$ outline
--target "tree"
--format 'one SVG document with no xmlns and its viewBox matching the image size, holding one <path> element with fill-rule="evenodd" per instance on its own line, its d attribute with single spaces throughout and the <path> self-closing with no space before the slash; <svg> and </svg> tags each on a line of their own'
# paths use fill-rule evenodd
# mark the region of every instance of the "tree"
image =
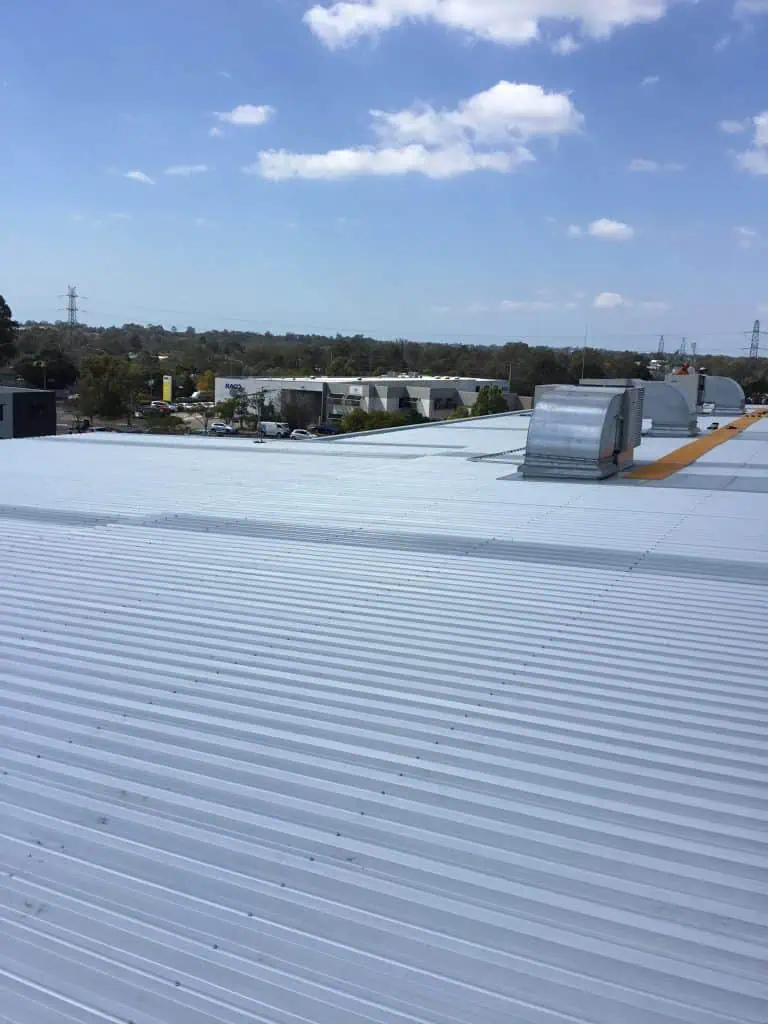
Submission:
<svg viewBox="0 0 768 1024">
<path fill-rule="evenodd" d="M 211 369 L 207 369 L 197 376 L 197 390 L 204 392 L 213 393 L 215 385 L 215 372 Z"/>
<path fill-rule="evenodd" d="M 200 418 L 204 432 L 208 434 L 208 425 L 215 411 L 207 407 L 206 403 L 198 403 L 193 406 L 192 413 Z"/>
<path fill-rule="evenodd" d="M 462 419 L 471 416 L 471 412 L 465 405 L 460 405 L 450 413 L 448 419 L 453 420 Z"/>
<path fill-rule="evenodd" d="M 3 296 L 0 294 L 0 367 L 10 362 L 16 353 L 16 345 L 18 334 L 18 324 L 13 320 L 11 310 Z"/>
<path fill-rule="evenodd" d="M 483 387 L 478 394 L 472 411 L 474 416 L 480 416 L 506 412 L 508 411 L 508 405 L 506 397 L 501 388 L 495 385 Z"/>
<path fill-rule="evenodd" d="M 80 409 L 88 417 L 98 416 L 109 419 L 116 419 L 130 412 L 141 387 L 141 381 L 127 358 L 110 355 L 98 355 L 87 358 L 83 362 L 80 381 Z"/>
<path fill-rule="evenodd" d="M 15 363 L 14 370 L 30 386 L 38 388 L 45 388 L 57 390 L 69 388 L 78 378 L 77 366 L 60 348 L 48 345 L 35 354 L 26 356 Z"/>
<path fill-rule="evenodd" d="M 215 415 L 229 424 L 237 417 L 240 406 L 240 399 L 235 397 L 231 397 L 218 403 L 214 408 Z"/>
<path fill-rule="evenodd" d="M 426 418 L 414 410 L 399 412 L 376 411 L 367 413 L 357 407 L 349 411 L 343 418 L 340 425 L 340 432 L 345 433 L 351 433 L 363 431 L 395 428 L 427 422 Z"/>
</svg>

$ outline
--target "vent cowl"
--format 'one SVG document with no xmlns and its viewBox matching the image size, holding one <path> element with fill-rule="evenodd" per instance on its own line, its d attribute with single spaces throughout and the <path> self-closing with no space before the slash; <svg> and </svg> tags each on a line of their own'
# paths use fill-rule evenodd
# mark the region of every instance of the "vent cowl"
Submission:
<svg viewBox="0 0 768 1024">
<path fill-rule="evenodd" d="M 643 389 L 639 387 L 598 387 L 555 386 L 537 391 L 537 399 L 528 434 L 525 459 L 519 471 L 525 478 L 556 479 L 604 479 L 630 467 L 634 460 L 634 450 L 641 442 L 643 409 Z"/>
</svg>

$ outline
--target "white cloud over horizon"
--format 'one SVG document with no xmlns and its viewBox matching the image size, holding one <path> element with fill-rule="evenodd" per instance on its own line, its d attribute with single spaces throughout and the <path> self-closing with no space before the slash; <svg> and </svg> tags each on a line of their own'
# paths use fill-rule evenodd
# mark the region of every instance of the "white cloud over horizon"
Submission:
<svg viewBox="0 0 768 1024">
<path fill-rule="evenodd" d="M 588 234 L 592 237 L 604 240 L 615 241 L 628 241 L 634 238 L 635 232 L 634 228 L 625 223 L 607 218 L 601 218 L 590 223 L 587 229 Z"/>
<path fill-rule="evenodd" d="M 750 148 L 735 155 L 737 165 L 740 169 L 757 176 L 768 175 L 768 109 L 755 116 L 750 120 L 754 130 L 753 140 Z"/>
<path fill-rule="evenodd" d="M 750 119 L 739 120 L 731 119 L 724 119 L 718 122 L 718 126 L 719 130 L 727 134 L 736 134 L 744 132 L 749 128 L 751 123 Z"/>
<path fill-rule="evenodd" d="M 596 296 L 592 304 L 594 309 L 603 310 L 613 310 L 628 305 L 628 301 L 621 294 L 614 292 L 602 292 Z"/>
<path fill-rule="evenodd" d="M 130 170 L 132 171 L 125 172 L 123 176 L 130 180 L 149 185 L 154 185 L 156 181 L 140 170 Z"/>
<path fill-rule="evenodd" d="M 580 43 L 571 35 L 566 35 L 554 41 L 551 45 L 552 52 L 560 56 L 568 56 L 578 51 L 581 47 Z"/>
<path fill-rule="evenodd" d="M 681 163 L 674 161 L 663 163 L 657 161 L 644 158 L 635 158 L 630 161 L 628 167 L 629 171 L 635 173 L 679 172 L 685 170 L 685 166 Z"/>
<path fill-rule="evenodd" d="M 400 175 L 419 172 L 430 178 L 447 178 L 477 170 L 489 170 L 506 173 L 533 158 L 523 149 L 516 154 L 503 152 L 477 153 L 467 146 L 459 145 L 434 151 L 415 144 L 397 148 L 360 147 L 336 150 L 315 154 L 292 153 L 284 150 L 262 151 L 256 163 L 245 168 L 246 173 L 258 174 L 269 180 L 280 181 L 296 178 L 313 179 L 338 179 L 361 175 Z"/>
<path fill-rule="evenodd" d="M 236 126 L 261 126 L 271 119 L 276 111 L 271 105 L 265 105 L 241 104 L 226 112 L 214 112 L 214 116 L 221 122 Z"/>
<path fill-rule="evenodd" d="M 164 174 L 170 176 L 188 177 L 208 172 L 208 166 L 200 163 L 193 165 L 172 165 L 165 169 Z"/>
<path fill-rule="evenodd" d="M 537 85 L 500 81 L 496 85 L 461 102 L 453 109 L 437 109 L 427 104 L 419 104 L 394 112 L 370 110 L 372 129 L 379 143 L 332 150 L 322 153 L 296 153 L 280 150 L 261 152 L 257 162 L 243 169 L 275 181 L 293 178 L 341 178 L 359 175 L 391 175 L 418 173 L 434 178 L 444 178 L 479 170 L 507 173 L 536 159 L 524 143 L 531 139 L 545 137 L 554 138 L 579 131 L 584 119 L 567 94 L 549 93 Z"/>
<path fill-rule="evenodd" d="M 327 47 L 334 49 L 352 44 L 367 36 L 376 36 L 410 22 L 432 22 L 448 29 L 459 31 L 471 37 L 508 45 L 521 45 L 541 39 L 543 27 L 549 22 L 570 22 L 586 38 L 605 39 L 616 30 L 635 24 L 655 22 L 664 16 L 674 0 L 327 0 L 323 3 L 316 3 L 304 14 L 304 20 L 311 30 Z"/>
<path fill-rule="evenodd" d="M 743 249 L 751 249 L 759 237 L 759 232 L 754 228 L 746 226 L 738 226 L 734 229 L 737 237 L 737 245 Z"/>
<path fill-rule="evenodd" d="M 660 76 L 656 75 L 648 75 L 641 80 L 641 87 L 645 87 L 644 88 L 659 84 L 660 80 Z"/>
</svg>

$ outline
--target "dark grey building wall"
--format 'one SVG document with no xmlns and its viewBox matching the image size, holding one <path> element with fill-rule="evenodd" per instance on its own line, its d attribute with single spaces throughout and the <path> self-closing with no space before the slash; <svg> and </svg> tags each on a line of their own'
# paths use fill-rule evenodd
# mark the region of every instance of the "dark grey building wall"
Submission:
<svg viewBox="0 0 768 1024">
<path fill-rule="evenodd" d="M 0 405 L 2 409 L 2 422 L 0 422 L 0 437 L 11 438 L 20 438 L 52 435 L 56 433 L 56 400 L 54 391 L 42 391 L 31 389 L 0 389 Z"/>
</svg>

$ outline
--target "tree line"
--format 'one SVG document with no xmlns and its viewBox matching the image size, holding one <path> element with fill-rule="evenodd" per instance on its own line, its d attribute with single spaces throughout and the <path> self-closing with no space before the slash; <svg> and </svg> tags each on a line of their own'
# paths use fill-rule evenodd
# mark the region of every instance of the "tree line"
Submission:
<svg viewBox="0 0 768 1024">
<path fill-rule="evenodd" d="M 117 418 L 141 401 L 161 397 L 163 374 L 173 375 L 175 394 L 182 399 L 199 390 L 209 390 L 216 375 L 288 376 L 374 376 L 401 373 L 507 379 L 513 392 L 530 396 L 537 384 L 575 383 L 582 377 L 651 377 L 651 355 L 630 350 L 557 348 L 512 341 L 495 346 L 446 343 L 423 343 L 401 339 L 382 341 L 360 335 L 333 336 L 245 331 L 206 331 L 130 323 L 112 327 L 71 326 L 61 323 L 29 322 L 17 325 L 5 300 L 0 297 L 0 367 L 31 386 L 64 389 L 77 386 L 84 414 Z M 768 393 L 768 361 L 709 354 L 697 356 L 697 364 L 714 374 L 736 378 L 751 398 Z"/>
</svg>

